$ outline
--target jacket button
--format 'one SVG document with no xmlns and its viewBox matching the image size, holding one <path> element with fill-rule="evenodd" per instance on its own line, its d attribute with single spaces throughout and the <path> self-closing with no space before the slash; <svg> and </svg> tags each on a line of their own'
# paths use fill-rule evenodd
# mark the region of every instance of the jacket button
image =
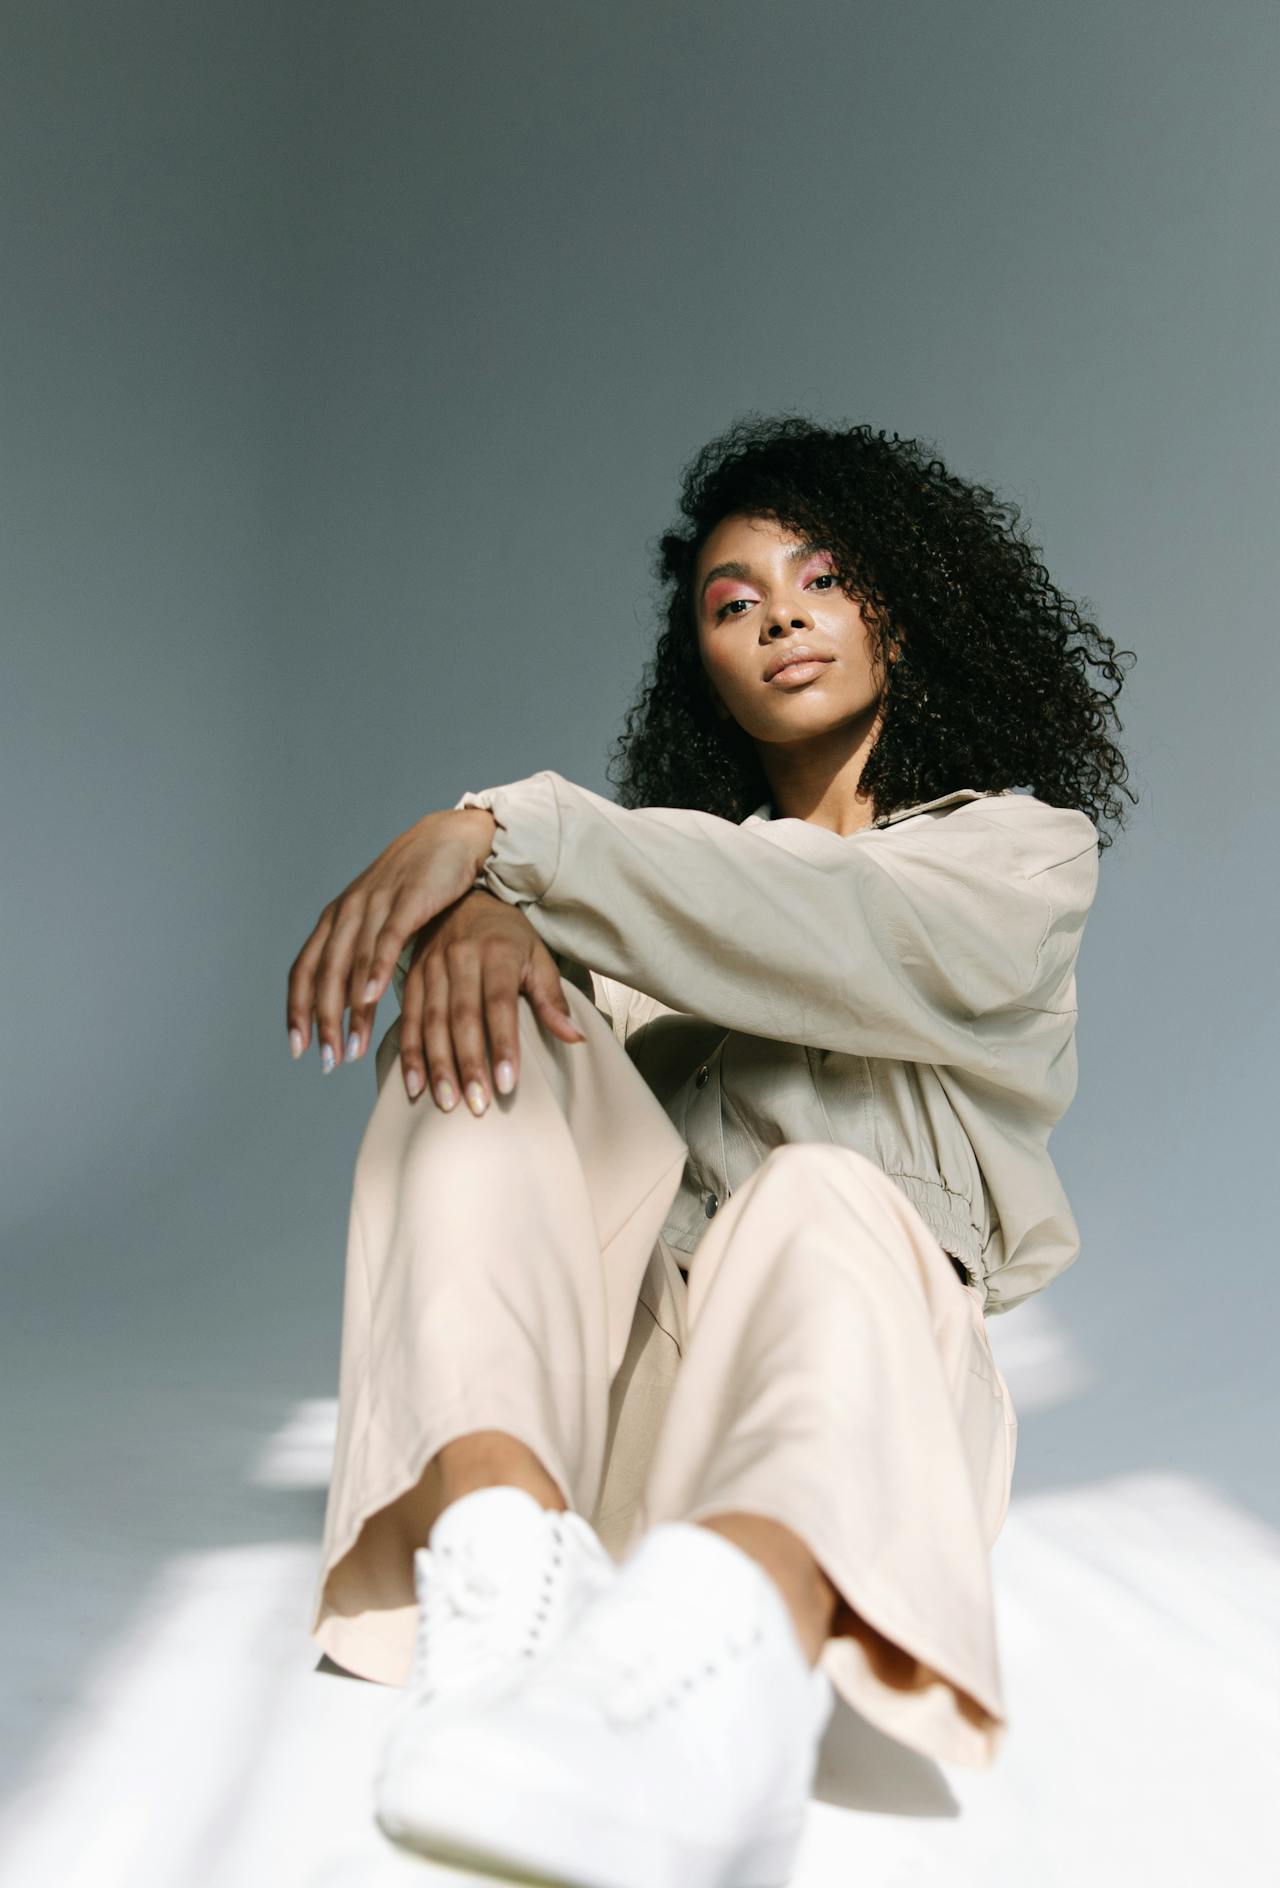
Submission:
<svg viewBox="0 0 1280 1888">
<path fill-rule="evenodd" d="M 717 1210 L 719 1202 L 717 1196 L 714 1192 L 709 1192 L 705 1201 L 705 1215 L 709 1218 L 713 1216 Z"/>
<path fill-rule="evenodd" d="M 705 1085 L 709 1077 L 709 1070 L 706 1064 L 699 1066 L 696 1075 L 696 1085 L 699 1089 Z"/>
</svg>

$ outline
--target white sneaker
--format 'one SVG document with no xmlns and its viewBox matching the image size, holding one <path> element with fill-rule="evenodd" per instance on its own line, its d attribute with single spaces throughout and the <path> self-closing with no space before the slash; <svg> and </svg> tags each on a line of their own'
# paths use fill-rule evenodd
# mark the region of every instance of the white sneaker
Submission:
<svg viewBox="0 0 1280 1888">
<path fill-rule="evenodd" d="M 499 1698 L 522 1685 L 590 1602 L 618 1578 L 619 1569 L 585 1517 L 573 1511 L 549 1511 L 523 1489 L 502 1485 L 474 1490 L 443 1509 L 428 1534 L 428 1545 L 414 1551 L 414 1575 L 418 1604 L 417 1634 L 410 1674 L 394 1705 L 374 1784 L 378 1821 L 388 1835 L 397 1836 L 404 1776 L 416 1774 L 424 1741 L 451 1722 L 460 1709 Z"/>
<path fill-rule="evenodd" d="M 788 1880 L 802 1838 L 821 1740 L 836 1700 L 823 1668 L 809 1666 L 780 1591 L 755 1560 L 714 1530 L 680 1521 L 652 1527 L 618 1569 L 615 1580 L 579 1617 L 521 1687 L 495 1700 L 476 1703 L 422 1743 L 397 1797 L 397 1840 L 435 1859 L 482 1868 L 520 1870 L 572 1888 L 771 1888 Z"/>
</svg>

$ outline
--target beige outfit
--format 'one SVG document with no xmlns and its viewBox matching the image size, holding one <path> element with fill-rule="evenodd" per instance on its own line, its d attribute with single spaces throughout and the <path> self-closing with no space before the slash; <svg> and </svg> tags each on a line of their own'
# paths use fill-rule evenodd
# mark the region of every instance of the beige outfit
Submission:
<svg viewBox="0 0 1280 1888">
<path fill-rule="evenodd" d="M 457 803 L 489 806 L 500 823 L 479 883 L 522 907 L 558 959 L 585 1043 L 563 1044 L 520 1002 L 521 1082 L 479 1118 L 407 1099 L 397 1067 L 398 1020 L 378 1048 L 379 1093 L 357 1156 L 348 1233 L 337 1440 L 312 1632 L 338 1664 L 386 1683 L 403 1683 L 413 1643 L 412 1547 L 421 1544 L 421 1467 L 451 1436 L 493 1427 L 520 1435 L 619 1557 L 653 1522 L 742 1509 L 779 1518 L 806 1540 L 843 1599 L 822 1660 L 843 1697 L 891 1736 L 946 1761 L 989 1764 L 1006 1731 L 988 1557 L 1008 1508 L 1017 1420 L 983 1322 L 1038 1290 L 1077 1256 L 1077 1232 L 1045 1143 L 1074 1092 L 1075 959 L 1097 876 L 1096 831 L 1084 815 L 1019 794 L 960 789 L 844 838 L 761 807 L 740 824 L 683 809 L 622 809 L 549 771 Z"/>
</svg>

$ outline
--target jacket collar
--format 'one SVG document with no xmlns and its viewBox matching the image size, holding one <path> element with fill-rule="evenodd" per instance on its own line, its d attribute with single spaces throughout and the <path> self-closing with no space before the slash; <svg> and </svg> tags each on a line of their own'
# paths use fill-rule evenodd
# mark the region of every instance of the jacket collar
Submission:
<svg viewBox="0 0 1280 1888">
<path fill-rule="evenodd" d="M 867 830 L 883 828 L 902 820 L 948 805 L 1004 792 L 1010 789 L 995 789 L 981 790 L 970 788 L 959 788 L 949 793 L 895 811 L 875 819 Z M 744 820 L 773 820 L 772 802 L 766 800 L 748 814 Z"/>
</svg>

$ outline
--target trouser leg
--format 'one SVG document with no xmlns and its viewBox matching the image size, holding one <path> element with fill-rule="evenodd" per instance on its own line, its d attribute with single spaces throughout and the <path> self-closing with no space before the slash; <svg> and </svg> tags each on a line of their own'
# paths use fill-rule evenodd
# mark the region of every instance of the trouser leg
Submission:
<svg viewBox="0 0 1280 1888">
<path fill-rule="evenodd" d="M 851 1149 L 807 1142 L 775 1149 L 721 1209 L 699 1243 L 690 1269 L 680 1365 L 651 1458 L 642 1507 L 643 1525 L 737 1511 L 768 1515 L 799 1534 L 836 1588 L 841 1603 L 821 1661 L 846 1701 L 888 1734 L 935 1757 L 981 1767 L 992 1761 L 1006 1729 L 988 1554 L 1006 1511 L 1017 1427 L 1008 1393 L 990 1354 L 977 1293 L 965 1287 L 920 1214 L 880 1168 Z"/>
<path fill-rule="evenodd" d="M 397 1065 L 389 1065 L 357 1154 L 348 1225 L 336 1442 L 312 1632 L 325 1651 L 346 1668 L 387 1682 L 402 1683 L 411 1658 L 415 1615 L 411 1552 L 424 1541 L 425 1466 L 447 1441 L 478 1429 L 513 1433 L 537 1454 L 570 1506 L 590 1516 L 599 1496 L 610 1423 L 610 1388 L 631 1337 L 637 1294 L 684 1163 L 686 1145 L 587 996 L 565 981 L 566 1001 L 586 1041 L 567 1045 L 540 1024 L 526 999 L 518 1003 L 521 1065 L 517 1090 L 475 1118 L 463 1104 L 445 1115 L 425 1096 L 410 1104 Z"/>
</svg>

